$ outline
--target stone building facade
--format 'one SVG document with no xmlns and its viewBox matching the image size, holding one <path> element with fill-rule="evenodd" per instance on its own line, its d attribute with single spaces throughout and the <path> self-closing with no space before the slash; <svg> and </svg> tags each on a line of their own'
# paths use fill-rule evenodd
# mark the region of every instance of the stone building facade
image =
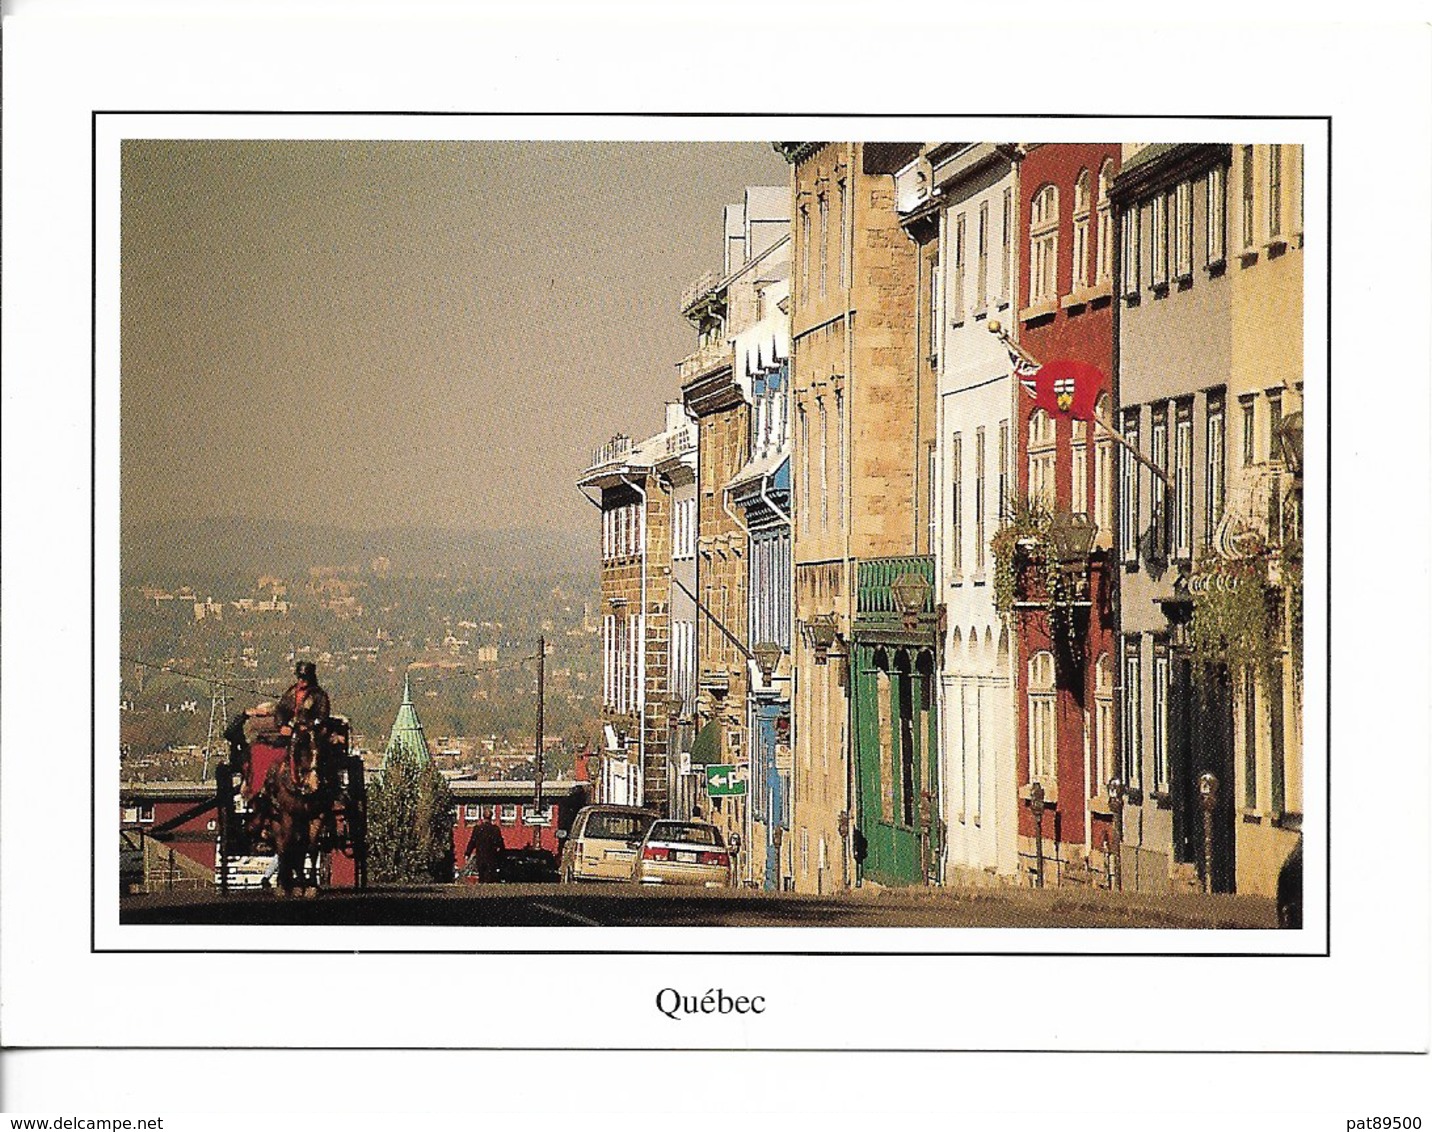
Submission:
<svg viewBox="0 0 1432 1132">
<path fill-rule="evenodd" d="M 918 266 L 917 248 L 900 226 L 893 175 L 918 147 L 888 143 L 777 143 L 792 168 L 792 358 L 794 531 L 792 543 L 795 621 L 800 630 L 794 642 L 793 709 L 795 714 L 792 827 L 788 861 L 797 891 L 828 891 L 846 888 L 856 880 L 855 842 L 870 840 L 860 827 L 851 754 L 850 666 L 858 560 L 910 552 L 915 521 L 914 386 L 910 379 Z"/>
</svg>

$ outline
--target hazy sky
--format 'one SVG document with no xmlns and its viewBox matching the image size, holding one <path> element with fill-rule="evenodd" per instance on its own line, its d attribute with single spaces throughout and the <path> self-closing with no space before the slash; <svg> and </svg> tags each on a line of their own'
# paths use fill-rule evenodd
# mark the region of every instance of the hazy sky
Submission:
<svg viewBox="0 0 1432 1132">
<path fill-rule="evenodd" d="M 126 141 L 122 167 L 122 516 L 125 523 L 173 517 L 280 515 L 365 529 L 407 523 L 469 529 L 590 522 L 591 512 L 573 484 L 593 448 L 619 430 L 640 437 L 661 428 L 661 403 L 679 392 L 674 364 L 695 347 L 695 332 L 676 311 L 683 286 L 720 263 L 722 204 L 739 200 L 743 185 L 786 183 L 787 166 L 768 144 L 170 141 Z"/>
</svg>

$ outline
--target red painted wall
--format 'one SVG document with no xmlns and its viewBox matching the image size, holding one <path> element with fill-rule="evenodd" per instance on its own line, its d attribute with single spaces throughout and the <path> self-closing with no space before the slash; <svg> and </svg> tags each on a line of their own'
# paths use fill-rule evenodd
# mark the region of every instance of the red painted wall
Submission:
<svg viewBox="0 0 1432 1132">
<path fill-rule="evenodd" d="M 1096 661 L 1105 652 L 1117 672 L 1116 639 L 1110 588 L 1115 582 L 1113 552 L 1096 553 L 1089 573 L 1092 608 L 1084 641 L 1084 663 L 1077 688 L 1064 687 L 1065 673 L 1057 673 L 1056 715 L 1059 803 L 1044 812 L 1043 837 L 1082 846 L 1087 822 L 1093 821 L 1092 846 L 1099 849 L 1107 821 L 1090 815 L 1084 794 L 1085 716 L 1087 712 L 1091 761 L 1097 758 L 1094 738 Z M 1090 207 L 1087 279 L 1094 282 L 1098 250 L 1098 175 L 1106 159 L 1117 173 L 1121 147 L 1116 143 L 1041 145 L 1027 154 L 1020 167 L 1020 306 L 1029 306 L 1030 283 L 1029 224 L 1034 197 L 1048 183 L 1058 187 L 1059 219 L 1057 289 L 1062 297 L 1072 292 L 1075 185 L 1082 169 L 1090 172 Z M 1104 376 L 1101 392 L 1112 390 L 1113 350 L 1113 306 L 1107 295 L 1077 308 L 1064 308 L 1020 324 L 1019 344 L 1038 360 L 1075 359 L 1096 366 Z M 1044 612 L 1019 613 L 1018 660 L 1016 671 L 1018 783 L 1024 787 L 1029 780 L 1028 661 L 1037 651 L 1055 651 Z M 1087 443 L 1087 497 L 1081 501 L 1070 500 L 1072 421 L 1056 415 L 1055 489 L 1057 506 L 1093 514 L 1098 455 L 1094 444 L 1103 429 L 1091 423 Z M 1016 421 L 1017 481 L 1021 495 L 1028 492 L 1029 421 L 1035 402 L 1021 393 Z M 1022 804 L 1019 819 L 1020 835 L 1034 836 L 1033 815 Z M 1101 794 L 1101 768 L 1091 767 L 1090 794 Z M 1117 480 L 1117 447 L 1113 477 Z"/>
</svg>

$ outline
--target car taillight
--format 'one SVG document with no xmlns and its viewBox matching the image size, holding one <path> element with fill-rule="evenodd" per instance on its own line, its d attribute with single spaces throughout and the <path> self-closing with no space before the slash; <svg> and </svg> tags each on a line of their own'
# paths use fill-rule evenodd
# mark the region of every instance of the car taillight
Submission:
<svg viewBox="0 0 1432 1132">
<path fill-rule="evenodd" d="M 699 859 L 701 864 L 718 865 L 725 867 L 729 867 L 729 855 L 725 852 L 702 852 Z"/>
<path fill-rule="evenodd" d="M 669 851 L 666 847 L 648 846 L 643 851 L 643 858 L 647 860 L 665 860 L 669 859 Z"/>
</svg>

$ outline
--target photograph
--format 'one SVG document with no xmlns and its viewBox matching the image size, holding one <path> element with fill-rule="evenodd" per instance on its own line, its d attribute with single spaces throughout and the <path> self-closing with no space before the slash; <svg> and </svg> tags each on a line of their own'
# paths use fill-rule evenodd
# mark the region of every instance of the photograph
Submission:
<svg viewBox="0 0 1432 1132">
<path fill-rule="evenodd" d="M 1325 461 L 1304 480 L 1305 301 L 1326 279 L 1304 271 L 1305 156 L 1324 123 L 1252 123 L 1249 144 L 1231 123 L 1194 123 L 1196 141 L 1098 141 L 1121 124 L 1023 120 L 1009 130 L 1048 142 L 611 142 L 123 137 L 119 143 L 119 647 L 118 916 L 120 925 L 1267 929 L 1240 949 L 1277 952 L 1303 924 L 1305 803 L 1304 691 L 1304 495 L 1326 493 Z"/>
</svg>

